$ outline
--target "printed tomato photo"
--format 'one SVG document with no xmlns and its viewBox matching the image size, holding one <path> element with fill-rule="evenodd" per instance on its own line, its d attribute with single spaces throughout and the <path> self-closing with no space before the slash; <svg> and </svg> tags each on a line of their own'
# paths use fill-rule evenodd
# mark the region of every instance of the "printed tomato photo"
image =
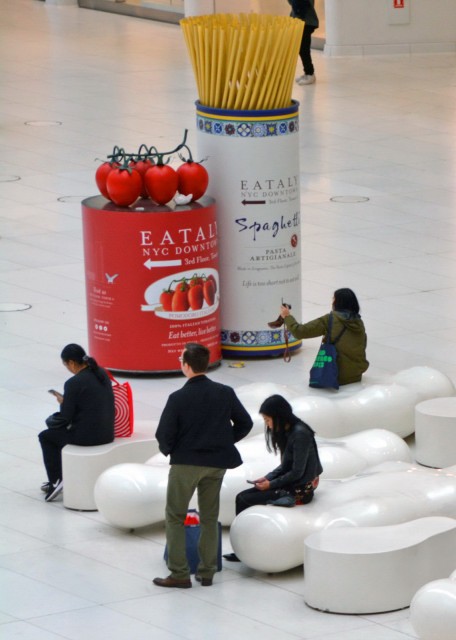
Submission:
<svg viewBox="0 0 456 640">
<path fill-rule="evenodd" d="M 204 298 L 208 306 L 212 306 L 214 304 L 215 294 L 215 288 L 214 283 L 212 279 L 207 279 L 203 286 L 203 292 Z"/>
<path fill-rule="evenodd" d="M 160 303 L 162 306 L 164 311 L 172 311 L 172 303 L 174 292 L 175 291 L 171 289 L 167 289 L 162 292 L 159 299 Z"/>
<path fill-rule="evenodd" d="M 176 312 L 181 311 L 186 311 L 189 309 L 190 305 L 187 292 L 188 288 L 185 283 L 180 283 L 177 287 L 173 295 L 172 302 L 172 311 Z"/>
<path fill-rule="evenodd" d="M 198 310 L 202 308 L 204 300 L 203 286 L 201 284 L 197 284 L 190 287 L 188 291 L 188 297 L 190 308 L 193 310 Z"/>
</svg>

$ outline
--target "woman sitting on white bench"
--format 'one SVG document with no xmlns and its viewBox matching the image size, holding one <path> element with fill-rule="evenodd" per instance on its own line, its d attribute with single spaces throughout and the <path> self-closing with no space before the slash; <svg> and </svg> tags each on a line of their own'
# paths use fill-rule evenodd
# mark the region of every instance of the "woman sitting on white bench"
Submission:
<svg viewBox="0 0 456 640">
<path fill-rule="evenodd" d="M 63 489 L 61 451 L 66 444 L 73 444 L 87 446 L 106 444 L 114 441 L 114 398 L 111 381 L 106 373 L 93 358 L 87 356 L 83 348 L 76 344 L 69 344 L 62 350 L 61 357 L 64 366 L 74 375 L 65 382 L 63 395 L 54 390 L 50 390 L 60 405 L 60 411 L 51 415 L 46 421 L 48 428 L 38 435 L 42 449 L 44 462 L 48 478 L 41 488 L 46 494 L 45 500 L 49 502 L 55 499 Z"/>
</svg>

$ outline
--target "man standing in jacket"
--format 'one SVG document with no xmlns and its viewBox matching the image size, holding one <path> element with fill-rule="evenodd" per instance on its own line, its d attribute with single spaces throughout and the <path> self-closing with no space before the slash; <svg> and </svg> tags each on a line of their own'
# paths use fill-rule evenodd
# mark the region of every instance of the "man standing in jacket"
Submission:
<svg viewBox="0 0 456 640">
<path fill-rule="evenodd" d="M 201 531 L 198 549 L 200 560 L 195 578 L 204 586 L 211 586 L 217 567 L 219 497 L 225 470 L 243 464 L 240 455 L 234 444 L 246 436 L 252 428 L 252 419 L 239 400 L 231 387 L 211 381 L 205 374 L 209 363 L 209 351 L 205 346 L 195 343 L 188 343 L 180 358 L 183 373 L 188 379 L 183 387 L 170 395 L 159 422 L 156 435 L 160 450 L 165 455 L 170 455 L 170 469 L 168 479 L 166 509 L 166 534 L 168 549 L 168 568 L 171 574 L 165 578 L 154 578 L 154 584 L 163 587 L 192 588 L 186 552 L 184 523 L 191 497 L 197 490 Z"/>
</svg>

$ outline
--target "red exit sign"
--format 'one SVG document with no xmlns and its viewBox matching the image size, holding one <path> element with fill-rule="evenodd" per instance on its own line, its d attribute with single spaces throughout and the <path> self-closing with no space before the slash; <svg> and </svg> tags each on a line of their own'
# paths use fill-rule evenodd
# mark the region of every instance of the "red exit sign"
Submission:
<svg viewBox="0 0 456 640">
<path fill-rule="evenodd" d="M 393 0 L 393 7 L 396 9 L 403 9 L 405 4 L 405 0 Z"/>
</svg>

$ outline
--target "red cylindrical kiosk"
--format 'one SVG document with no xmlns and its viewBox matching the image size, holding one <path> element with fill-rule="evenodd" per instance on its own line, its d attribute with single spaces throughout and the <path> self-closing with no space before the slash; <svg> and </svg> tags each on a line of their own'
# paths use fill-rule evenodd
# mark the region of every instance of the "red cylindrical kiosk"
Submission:
<svg viewBox="0 0 456 640">
<path fill-rule="evenodd" d="M 198 342 L 210 348 L 210 365 L 221 360 L 220 331 L 218 245 L 215 201 L 206 197 L 197 202 L 172 208 L 141 200 L 132 208 L 119 208 L 100 195 L 83 200 L 82 206 L 88 326 L 89 352 L 103 366 L 117 371 L 134 372 L 171 372 L 180 370 L 179 357 L 186 342 Z"/>
</svg>

